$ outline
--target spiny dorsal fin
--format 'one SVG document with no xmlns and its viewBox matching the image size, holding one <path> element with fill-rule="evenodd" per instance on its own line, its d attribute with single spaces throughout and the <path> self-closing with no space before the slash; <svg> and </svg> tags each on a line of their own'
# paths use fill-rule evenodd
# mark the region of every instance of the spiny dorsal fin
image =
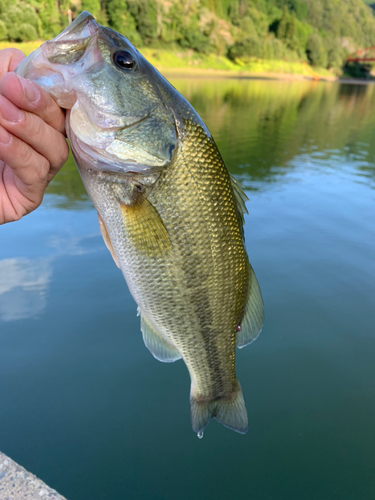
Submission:
<svg viewBox="0 0 375 500">
<path fill-rule="evenodd" d="M 123 219 L 127 232 L 133 243 L 139 252 L 146 253 L 150 255 L 159 255 L 169 250 L 171 246 L 169 236 L 164 224 L 155 208 L 141 192 L 138 196 L 134 204 L 128 205 L 121 202 L 121 208 Z"/>
<path fill-rule="evenodd" d="M 238 217 L 241 225 L 245 224 L 244 223 L 244 214 L 248 214 L 246 206 L 246 201 L 248 201 L 248 197 L 243 190 L 243 187 L 240 182 L 235 179 L 231 174 L 229 174 L 232 187 L 234 195 Z"/>
<path fill-rule="evenodd" d="M 144 342 L 146 346 L 157 360 L 164 362 L 173 362 L 181 358 L 181 356 L 177 350 L 157 333 L 143 313 L 141 311 L 141 329 L 143 337 Z"/>
<path fill-rule="evenodd" d="M 244 316 L 241 323 L 241 330 L 236 333 L 236 343 L 237 347 L 242 348 L 254 341 L 261 332 L 263 324 L 263 302 L 259 285 L 254 272 L 250 264 L 249 265 L 249 289 L 247 303 Z"/>
<path fill-rule="evenodd" d="M 118 268 L 120 268 L 120 266 L 116 255 L 109 237 L 107 230 L 103 221 L 98 212 L 98 217 L 100 230 L 104 241 L 107 248 L 110 252 L 113 259 Z"/>
</svg>

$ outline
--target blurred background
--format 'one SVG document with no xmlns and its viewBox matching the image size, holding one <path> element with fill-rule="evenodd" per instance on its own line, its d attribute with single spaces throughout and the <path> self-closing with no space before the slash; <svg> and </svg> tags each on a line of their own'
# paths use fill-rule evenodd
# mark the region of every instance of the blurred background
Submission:
<svg viewBox="0 0 375 500">
<path fill-rule="evenodd" d="M 373 13 L 374 0 L 128 0 L 0 0 L 0 47 L 6 47 L 8 42 L 24 43 L 21 48 L 28 53 L 39 45 L 40 41 L 54 37 L 83 10 L 89 10 L 99 22 L 124 34 L 135 46 L 148 49 L 145 54 L 161 67 L 213 68 L 222 70 L 290 73 L 315 77 L 354 76 L 370 77 L 373 66 L 374 54 L 371 49 L 375 44 L 375 21 Z"/>
</svg>

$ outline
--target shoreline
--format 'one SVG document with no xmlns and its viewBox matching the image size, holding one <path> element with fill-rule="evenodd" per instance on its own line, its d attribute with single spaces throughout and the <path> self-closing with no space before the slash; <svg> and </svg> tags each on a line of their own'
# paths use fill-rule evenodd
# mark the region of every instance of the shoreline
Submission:
<svg viewBox="0 0 375 500">
<path fill-rule="evenodd" d="M 370 79 L 334 76 L 323 68 L 314 68 L 302 62 L 292 62 L 281 60 L 254 60 L 248 65 L 241 66 L 222 56 L 197 54 L 191 51 L 183 51 L 177 52 L 160 49 L 154 49 L 147 47 L 140 47 L 140 51 L 158 71 L 169 77 L 200 78 L 256 79 L 289 81 L 334 82 L 343 84 L 360 85 L 375 83 L 375 79 Z M 7 42 L 0 42 L 0 49 L 12 47 L 20 49 L 27 55 L 42 44 L 43 40 L 30 42 L 15 43 Z M 273 67 L 277 70 L 272 71 Z"/>
<path fill-rule="evenodd" d="M 272 80 L 316 82 L 335 83 L 357 85 L 374 84 L 375 79 L 370 79 L 343 77 L 339 77 L 323 75 L 318 78 L 309 75 L 292 73 L 266 72 L 237 71 L 229 70 L 222 70 L 199 68 L 176 68 L 164 67 L 159 65 L 155 65 L 158 71 L 167 77 L 200 78 L 205 79 L 216 78 L 233 79 L 256 80 Z"/>
</svg>

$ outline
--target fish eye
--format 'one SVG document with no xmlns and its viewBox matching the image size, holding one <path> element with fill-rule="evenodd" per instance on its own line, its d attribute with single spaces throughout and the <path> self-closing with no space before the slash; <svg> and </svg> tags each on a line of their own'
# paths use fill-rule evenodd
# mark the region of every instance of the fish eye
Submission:
<svg viewBox="0 0 375 500">
<path fill-rule="evenodd" d="M 131 53 L 125 50 L 117 50 L 113 55 L 113 60 L 117 67 L 123 70 L 128 70 L 132 69 L 135 65 L 136 63 Z"/>
</svg>

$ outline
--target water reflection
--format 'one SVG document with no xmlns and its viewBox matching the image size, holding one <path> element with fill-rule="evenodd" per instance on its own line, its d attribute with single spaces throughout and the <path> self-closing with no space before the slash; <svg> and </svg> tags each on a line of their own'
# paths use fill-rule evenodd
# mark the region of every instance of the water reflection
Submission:
<svg viewBox="0 0 375 500">
<path fill-rule="evenodd" d="M 64 260 L 69 257 L 80 256 L 95 253 L 103 249 L 103 245 L 99 230 L 84 236 L 68 232 L 64 234 L 60 228 L 56 234 L 49 234 L 44 243 L 45 247 L 51 249 L 50 255 L 44 257 L 40 256 L 35 258 L 21 257 L 5 258 L 0 261 L 0 320 L 7 322 L 17 320 L 36 318 L 45 311 L 48 304 L 48 290 L 53 277 L 53 269 L 60 259 Z"/>
<path fill-rule="evenodd" d="M 302 153 L 316 157 L 319 153 L 328 166 L 340 169 L 349 161 L 352 170 L 364 181 L 370 181 L 374 185 L 375 173 L 373 162 L 375 154 L 375 143 L 373 139 L 375 124 L 375 94 L 374 85 L 354 85 L 319 82 L 297 82 L 225 79 L 220 80 L 180 78 L 170 80 L 193 105 L 209 127 L 230 171 L 239 176 L 249 189 L 267 188 L 265 182 L 280 182 L 288 172 L 296 168 L 305 168 L 307 163 L 292 161 Z M 48 202 L 63 209 L 88 209 L 91 205 L 71 157 L 62 171 L 50 185 L 48 192 L 55 195 Z"/>
<path fill-rule="evenodd" d="M 50 258 L 44 258 L 40 257 L 35 259 L 23 258 L 13 258 L 0 260 L 0 318 L 4 321 L 11 321 L 19 319 L 34 318 L 44 311 L 47 303 L 46 295 L 48 287 L 52 277 L 52 268 Z"/>
</svg>

